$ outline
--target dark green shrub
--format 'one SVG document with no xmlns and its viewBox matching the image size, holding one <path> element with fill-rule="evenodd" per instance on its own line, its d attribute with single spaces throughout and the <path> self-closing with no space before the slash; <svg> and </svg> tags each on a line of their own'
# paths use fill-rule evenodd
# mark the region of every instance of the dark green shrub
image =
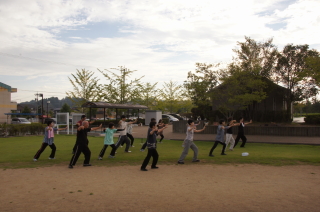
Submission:
<svg viewBox="0 0 320 212">
<path fill-rule="evenodd" d="M 164 124 L 168 124 L 169 123 L 169 119 L 167 118 L 163 118 L 162 120 Z"/>
<path fill-rule="evenodd" d="M 29 124 L 13 124 L 7 125 L 7 130 L 10 136 L 14 136 L 25 135 L 28 133 L 33 134 L 31 135 L 36 135 L 43 134 L 44 130 L 46 126 L 46 125 L 39 123 L 33 123 Z"/>
<path fill-rule="evenodd" d="M 320 115 L 307 115 L 304 119 L 306 124 L 320 124 Z"/>
</svg>

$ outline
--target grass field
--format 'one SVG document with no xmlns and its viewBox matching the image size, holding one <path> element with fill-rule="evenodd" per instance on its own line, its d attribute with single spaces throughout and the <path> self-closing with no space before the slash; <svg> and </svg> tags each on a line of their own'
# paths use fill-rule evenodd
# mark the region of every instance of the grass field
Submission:
<svg viewBox="0 0 320 212">
<path fill-rule="evenodd" d="M 256 144 L 247 143 L 246 148 L 237 148 L 233 151 L 226 151 L 227 156 L 220 156 L 222 145 L 219 145 L 214 152 L 215 157 L 207 157 L 210 150 L 214 142 L 208 142 L 194 141 L 199 149 L 199 158 L 202 164 L 256 164 L 280 166 L 283 165 L 296 165 L 300 164 L 309 165 L 320 165 L 320 146 L 304 145 L 265 144 Z M 63 165 L 67 166 L 72 156 L 71 151 L 75 142 L 75 135 L 55 135 L 55 144 L 57 148 L 55 160 L 49 160 L 48 157 L 51 151 L 50 146 L 45 150 L 37 162 L 33 162 L 33 157 L 40 147 L 42 142 L 43 136 L 30 136 L 20 137 L 0 138 L 0 169 L 17 168 L 32 168 L 56 165 Z M 89 146 L 91 150 L 91 164 L 95 166 L 105 166 L 140 165 L 147 154 L 147 150 L 144 152 L 140 152 L 140 148 L 145 139 L 136 139 L 131 153 L 124 153 L 124 148 L 118 148 L 116 158 L 110 159 L 107 157 L 112 149 L 109 146 L 102 161 L 96 160 L 103 145 L 103 137 L 89 137 Z M 182 141 L 164 140 L 164 142 L 158 145 L 159 160 L 158 165 L 176 165 L 182 151 Z M 185 160 L 186 165 L 195 164 L 191 162 L 193 154 L 191 149 Z M 82 153 L 79 159 L 77 165 L 82 165 L 84 157 Z M 248 152 L 249 156 L 245 157 L 241 156 L 241 152 Z"/>
</svg>

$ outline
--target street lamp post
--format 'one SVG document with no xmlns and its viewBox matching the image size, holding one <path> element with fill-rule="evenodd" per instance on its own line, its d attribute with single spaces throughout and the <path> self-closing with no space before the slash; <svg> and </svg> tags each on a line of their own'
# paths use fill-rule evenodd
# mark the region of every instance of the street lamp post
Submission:
<svg viewBox="0 0 320 212">
<path fill-rule="evenodd" d="M 50 101 L 47 101 L 47 119 L 48 117 L 48 106 L 50 103 Z"/>
</svg>

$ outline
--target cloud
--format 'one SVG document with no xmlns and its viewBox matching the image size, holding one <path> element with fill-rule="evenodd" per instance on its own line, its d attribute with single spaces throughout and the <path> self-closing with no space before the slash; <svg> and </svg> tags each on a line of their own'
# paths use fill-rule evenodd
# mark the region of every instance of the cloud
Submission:
<svg viewBox="0 0 320 212">
<path fill-rule="evenodd" d="M 314 48 L 319 48 L 319 33 L 320 20 L 318 12 L 320 7 L 320 2 L 308 0 L 304 1 L 254 0 L 232 1 L 234 0 L 216 1 L 209 0 L 191 1 L 173 0 L 105 1 L 96 0 L 88 1 L 48 0 L 44 1 L 36 0 L 24 1 L 13 0 L 0 2 L 0 38 L 2 42 L 0 49 L 0 69 L 1 81 L 5 80 L 17 87 L 40 89 L 52 89 L 62 93 L 72 89 L 67 77 L 79 69 L 85 68 L 94 71 L 98 77 L 104 80 L 97 68 L 102 70 L 124 66 L 132 70 L 138 70 L 134 76 L 145 76 L 145 82 L 158 82 L 161 88 L 161 82 L 172 80 L 182 83 L 186 78 L 188 71 L 194 70 L 196 62 L 230 62 L 233 54 L 232 49 L 236 47 L 237 41 L 243 41 L 245 35 L 260 41 L 273 37 L 275 42 L 280 48 L 288 43 L 301 44 L 309 44 Z M 24 82 L 17 83 L 12 76 L 25 76 Z"/>
</svg>

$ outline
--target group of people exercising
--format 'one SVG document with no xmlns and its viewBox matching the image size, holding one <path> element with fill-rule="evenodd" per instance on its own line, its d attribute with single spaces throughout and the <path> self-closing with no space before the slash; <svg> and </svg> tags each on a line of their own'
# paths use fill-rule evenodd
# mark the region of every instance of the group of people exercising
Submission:
<svg viewBox="0 0 320 212">
<path fill-rule="evenodd" d="M 118 147 L 126 144 L 125 153 L 130 153 L 129 147 L 133 145 L 134 138 L 132 135 L 132 125 L 138 121 L 131 121 L 127 122 L 125 116 L 121 116 L 121 120 L 119 122 L 119 128 L 115 128 L 115 123 L 109 123 L 108 128 L 104 129 L 105 136 L 104 139 L 104 145 L 97 159 L 102 160 L 109 145 L 112 149 L 108 158 L 114 158 Z M 227 123 L 223 120 L 220 120 L 217 129 L 217 135 L 213 146 L 209 152 L 209 157 L 214 157 L 213 152 L 219 143 L 223 145 L 221 155 L 226 155 L 225 150 L 230 143 L 229 149 L 232 151 L 241 138 L 242 142 L 240 147 L 244 147 L 246 143 L 247 139 L 244 134 L 244 128 L 246 124 L 252 123 L 252 119 L 249 123 L 244 123 L 244 119 L 240 118 L 238 123 L 230 117 Z M 148 171 L 146 168 L 152 156 L 153 160 L 151 165 L 151 169 L 158 169 L 157 164 L 159 156 L 157 149 L 157 137 L 159 134 L 161 138 L 159 144 L 164 138 L 163 132 L 168 126 L 161 121 L 161 118 L 157 124 L 156 119 L 152 118 L 149 124 L 149 127 L 147 133 L 147 138 L 140 151 L 144 151 L 146 147 L 148 149 L 148 153 L 141 166 L 140 171 Z M 73 154 L 68 167 L 72 169 L 75 165 L 81 153 L 83 153 L 85 158 L 83 166 L 91 166 L 90 162 L 91 152 L 88 146 L 89 142 L 86 134 L 91 131 L 97 130 L 102 128 L 102 123 L 99 127 L 90 128 L 85 116 L 83 115 L 77 125 L 77 133 L 76 142 L 73 149 Z M 192 162 L 201 162 L 198 158 L 198 147 L 194 144 L 193 139 L 194 133 L 205 131 L 207 125 L 206 123 L 202 129 L 197 130 L 195 122 L 190 119 L 187 123 L 186 137 L 183 143 L 183 150 L 179 159 L 178 160 L 178 164 L 184 164 L 184 160 L 188 153 L 189 149 L 193 150 L 194 154 Z M 53 128 L 54 123 L 50 120 L 45 129 L 44 138 L 41 146 L 33 158 L 34 162 L 38 160 L 41 154 L 48 145 L 52 149 L 49 159 L 54 159 L 55 157 L 56 146 L 54 144 L 54 131 L 63 130 L 67 128 Z M 232 134 L 232 128 L 238 125 L 238 134 L 235 140 Z M 120 133 L 117 143 L 115 145 L 113 139 L 115 131 Z M 226 129 L 226 140 L 224 140 L 224 133 Z"/>
</svg>

